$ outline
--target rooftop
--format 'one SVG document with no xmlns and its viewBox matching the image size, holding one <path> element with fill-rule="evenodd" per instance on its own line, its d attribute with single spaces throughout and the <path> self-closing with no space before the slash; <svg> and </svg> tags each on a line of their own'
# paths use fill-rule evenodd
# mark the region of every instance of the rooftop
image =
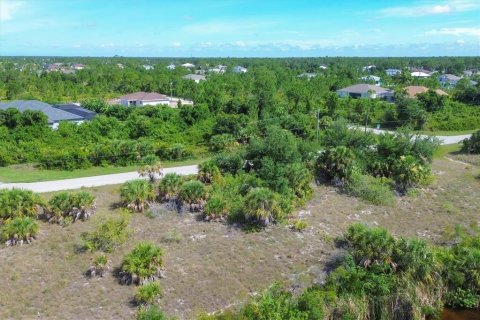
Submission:
<svg viewBox="0 0 480 320">
<path fill-rule="evenodd" d="M 336 91 L 342 91 L 352 93 L 367 93 L 371 90 L 373 92 L 377 93 L 386 92 L 390 90 L 375 85 L 367 84 L 357 84 L 352 86 L 350 86 Z"/>
<path fill-rule="evenodd" d="M 48 118 L 48 123 L 54 123 L 59 121 L 74 120 L 83 120 L 84 118 L 78 115 L 56 108 L 54 108 L 50 105 L 46 103 L 40 101 L 34 100 L 17 100 L 9 102 L 0 102 L 0 109 L 5 110 L 10 108 L 14 108 L 22 112 L 27 110 L 40 111 L 44 113 Z"/>
<path fill-rule="evenodd" d="M 148 101 L 165 100 L 169 100 L 169 98 L 165 95 L 153 92 L 135 92 L 137 93 L 133 93 L 125 95 L 120 97 L 121 100 L 132 101 Z"/>
</svg>

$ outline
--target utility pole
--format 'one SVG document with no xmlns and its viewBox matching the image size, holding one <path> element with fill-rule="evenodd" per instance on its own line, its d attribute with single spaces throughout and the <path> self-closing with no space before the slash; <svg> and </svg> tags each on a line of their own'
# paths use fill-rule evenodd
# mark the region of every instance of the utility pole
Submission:
<svg viewBox="0 0 480 320">
<path fill-rule="evenodd" d="M 370 106 L 373 92 L 372 90 L 368 90 L 368 95 L 369 95 L 368 99 L 369 99 L 367 106 L 367 109 L 365 123 L 365 130 L 364 128 L 365 133 L 367 133 L 367 129 L 369 114 Z"/>
<path fill-rule="evenodd" d="M 173 99 L 173 91 L 172 87 L 173 83 L 171 81 L 170 83 L 170 101 L 174 100 Z"/>
<path fill-rule="evenodd" d="M 319 134 L 320 124 L 319 119 L 320 121 L 319 116 L 320 114 L 318 108 L 316 111 L 316 118 L 317 122 L 316 131 L 317 144 L 319 144 Z"/>
</svg>

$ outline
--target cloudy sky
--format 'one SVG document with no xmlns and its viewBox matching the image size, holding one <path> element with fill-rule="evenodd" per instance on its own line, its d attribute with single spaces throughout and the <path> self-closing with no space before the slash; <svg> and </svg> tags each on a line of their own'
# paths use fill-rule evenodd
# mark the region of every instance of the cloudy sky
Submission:
<svg viewBox="0 0 480 320">
<path fill-rule="evenodd" d="M 256 56 L 427 56 L 454 55 L 480 55 L 480 0 L 411 1 L 353 0 L 336 1 L 332 0 L 156 0 L 0 0 L 0 55 L 17 55 L 126 56 L 228 56 L 233 57 Z"/>
</svg>

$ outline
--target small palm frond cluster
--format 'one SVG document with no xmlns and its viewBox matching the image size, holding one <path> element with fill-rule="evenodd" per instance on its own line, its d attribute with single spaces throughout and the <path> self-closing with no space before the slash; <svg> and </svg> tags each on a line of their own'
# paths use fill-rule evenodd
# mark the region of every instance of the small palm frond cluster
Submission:
<svg viewBox="0 0 480 320">
<path fill-rule="evenodd" d="M 150 183 L 154 183 L 155 182 L 157 178 L 161 178 L 163 175 L 163 167 L 161 163 L 155 155 L 151 155 L 144 158 L 144 161 L 142 161 L 146 164 L 141 168 L 140 168 L 138 172 L 141 177 L 146 177 L 149 179 Z"/>
<path fill-rule="evenodd" d="M 183 182 L 181 176 L 175 173 L 167 173 L 159 183 L 159 196 L 161 201 L 177 201 L 180 189 Z"/>
<path fill-rule="evenodd" d="M 110 267 L 110 261 L 107 256 L 106 254 L 102 253 L 98 255 L 97 255 L 92 258 L 92 264 L 88 270 L 87 275 L 91 277 L 95 277 L 97 276 L 102 277 L 109 271 Z"/>
<path fill-rule="evenodd" d="M 163 268 L 163 252 L 161 248 L 153 244 L 146 242 L 144 242 L 139 244 L 125 257 L 121 267 L 122 271 L 121 282 L 123 284 L 136 284 L 143 285 L 163 277 L 162 266 Z"/>
<path fill-rule="evenodd" d="M 137 212 L 144 212 L 145 209 L 148 208 L 149 204 L 154 198 L 154 192 L 153 185 L 145 180 L 139 179 L 127 182 L 122 186 L 121 191 L 121 198 L 124 205 L 130 210 Z"/>
<path fill-rule="evenodd" d="M 38 225 L 34 219 L 30 217 L 18 217 L 11 220 L 8 220 L 3 227 L 2 232 L 2 237 L 6 242 L 6 246 L 11 246 L 19 244 L 30 244 L 34 239 L 38 232 Z"/>
<path fill-rule="evenodd" d="M 49 202 L 49 206 L 43 215 L 48 222 L 64 224 L 68 221 L 74 222 L 78 220 L 86 221 L 94 214 L 96 210 L 95 197 L 90 193 L 85 191 L 81 191 L 77 193 L 62 192 L 55 195 L 52 198 Z"/>
</svg>

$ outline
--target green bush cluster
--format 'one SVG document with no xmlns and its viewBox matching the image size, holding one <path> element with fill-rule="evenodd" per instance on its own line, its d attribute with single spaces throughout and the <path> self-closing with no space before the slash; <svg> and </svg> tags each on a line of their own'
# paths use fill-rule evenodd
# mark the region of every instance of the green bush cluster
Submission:
<svg viewBox="0 0 480 320">
<path fill-rule="evenodd" d="M 90 192 L 84 191 L 74 193 L 66 192 L 61 192 L 56 194 L 49 200 L 47 209 L 45 215 L 46 220 L 50 222 L 63 223 L 70 219 L 74 223 L 77 219 L 86 220 L 91 217 L 91 215 L 95 213 L 96 209 L 95 198 Z"/>
<path fill-rule="evenodd" d="M 203 315 L 198 318 L 203 320 L 252 319 L 296 319 L 300 320 L 321 319 L 397 320 L 437 318 L 443 306 L 466 308 L 475 308 L 479 306 L 480 290 L 478 279 L 479 247 L 480 239 L 478 235 L 465 237 L 453 247 L 433 248 L 423 240 L 393 237 L 385 230 L 378 228 L 369 228 L 360 224 L 353 224 L 337 241 L 346 251 L 345 256 L 335 263 L 324 283 L 315 285 L 305 290 L 299 295 L 294 295 L 277 283 L 237 311 L 227 310 L 214 315 Z"/>
<path fill-rule="evenodd" d="M 95 230 L 81 234 L 81 238 L 82 240 L 81 249 L 92 252 L 100 251 L 101 252 L 113 252 L 118 247 L 126 243 L 131 232 L 128 226 L 130 222 L 129 216 L 125 212 L 122 216 L 105 220 L 97 225 Z"/>
<path fill-rule="evenodd" d="M 474 132 L 470 138 L 464 140 L 463 142 L 462 151 L 463 151 L 470 154 L 480 154 L 480 130 L 475 132 Z"/>
</svg>

